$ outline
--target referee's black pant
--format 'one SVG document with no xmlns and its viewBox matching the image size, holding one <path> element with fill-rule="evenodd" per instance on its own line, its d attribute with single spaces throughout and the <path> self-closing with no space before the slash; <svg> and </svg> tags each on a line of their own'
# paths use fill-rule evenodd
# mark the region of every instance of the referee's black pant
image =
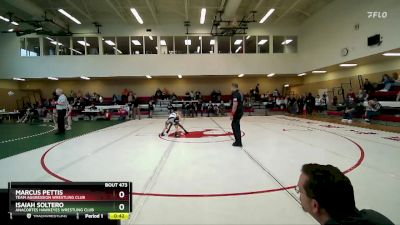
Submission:
<svg viewBox="0 0 400 225">
<path fill-rule="evenodd" d="M 231 126 L 232 126 L 233 133 L 235 138 L 235 143 L 242 145 L 241 137 L 240 120 L 242 117 L 243 113 L 239 113 L 241 114 L 235 114 L 235 115 L 232 120 Z"/>
<path fill-rule="evenodd" d="M 58 114 L 57 121 L 58 129 L 58 133 L 65 133 L 65 123 L 66 109 L 61 109 L 63 110 L 57 110 L 57 116 Z"/>
</svg>

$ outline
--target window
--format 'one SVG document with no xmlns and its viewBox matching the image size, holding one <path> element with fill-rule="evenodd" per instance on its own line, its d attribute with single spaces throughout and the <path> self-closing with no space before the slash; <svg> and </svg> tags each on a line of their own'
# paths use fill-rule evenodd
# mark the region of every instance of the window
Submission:
<svg viewBox="0 0 400 225">
<path fill-rule="evenodd" d="M 27 56 L 26 45 L 25 41 L 27 40 L 24 38 L 20 38 L 20 56 Z"/>
<path fill-rule="evenodd" d="M 191 44 L 190 43 L 186 36 L 176 36 L 175 39 L 175 54 L 187 54 L 187 45 Z"/>
<path fill-rule="evenodd" d="M 243 53 L 243 36 L 235 36 L 231 38 L 231 53 Z"/>
<path fill-rule="evenodd" d="M 40 56 L 40 45 L 39 38 L 28 38 L 26 39 L 27 41 L 26 56 Z"/>
<path fill-rule="evenodd" d="M 128 55 L 130 54 L 129 45 L 130 47 L 129 41 L 129 37 L 117 37 L 116 40 L 116 46 L 117 46 L 115 50 L 117 55 Z"/>
<path fill-rule="evenodd" d="M 256 47 L 257 45 L 256 40 L 256 36 L 250 36 L 250 35 L 245 37 L 245 53 L 256 53 Z"/>
<path fill-rule="evenodd" d="M 257 45 L 258 49 L 258 53 L 269 53 L 270 51 L 269 45 L 270 46 L 269 36 L 258 36 Z"/>
<path fill-rule="evenodd" d="M 285 42 L 284 45 L 284 52 L 287 53 L 297 53 L 297 36 L 286 36 Z"/>
<path fill-rule="evenodd" d="M 145 54 L 158 54 L 157 37 L 158 36 L 146 36 L 144 37 L 145 43 Z"/>
<path fill-rule="evenodd" d="M 85 48 L 87 44 L 84 39 L 84 37 L 73 37 L 72 39 L 73 41 L 71 50 L 73 55 L 85 55 Z"/>
<path fill-rule="evenodd" d="M 55 37 L 49 37 L 47 36 L 43 38 L 43 55 L 56 55 L 56 49 L 57 45 L 62 44 L 58 42 Z"/>
<path fill-rule="evenodd" d="M 63 36 L 64 37 L 57 37 L 56 40 L 58 43 L 58 55 L 71 55 L 71 50 L 70 43 L 71 39 L 72 38 Z"/>
<path fill-rule="evenodd" d="M 115 37 L 104 37 L 102 38 L 103 48 L 103 55 L 115 55 L 116 50 L 116 42 Z"/>
<path fill-rule="evenodd" d="M 173 37 L 171 36 L 161 36 L 160 43 L 160 53 L 163 54 L 174 54 L 173 45 Z"/>
<path fill-rule="evenodd" d="M 131 54 L 134 55 L 143 54 L 143 36 L 135 36 L 131 37 Z"/>
<path fill-rule="evenodd" d="M 190 40 L 190 45 L 188 45 L 190 55 L 191 54 L 200 54 L 201 52 L 201 38 L 203 37 L 195 36 L 190 36 L 189 35 L 188 40 Z"/>
<path fill-rule="evenodd" d="M 273 36 L 273 53 L 284 53 L 284 47 L 283 42 L 285 41 L 285 37 L 283 36 Z"/>
<path fill-rule="evenodd" d="M 201 36 L 202 46 L 202 53 L 205 54 L 212 53 L 210 54 L 215 53 L 216 40 L 217 39 L 211 36 L 203 36 L 202 38 Z"/>
<path fill-rule="evenodd" d="M 98 37 L 86 37 L 86 41 L 88 45 L 87 46 L 87 54 L 90 55 L 98 55 L 99 53 L 99 42 Z"/>
<path fill-rule="evenodd" d="M 221 36 L 219 37 L 218 38 L 218 53 L 230 53 L 230 37 Z"/>
</svg>

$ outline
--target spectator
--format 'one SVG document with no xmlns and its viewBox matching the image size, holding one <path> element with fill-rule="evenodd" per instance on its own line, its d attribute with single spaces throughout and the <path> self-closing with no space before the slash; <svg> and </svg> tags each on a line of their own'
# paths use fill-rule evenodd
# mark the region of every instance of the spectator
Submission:
<svg viewBox="0 0 400 225">
<path fill-rule="evenodd" d="M 395 80 L 393 78 L 386 74 L 385 73 L 382 79 L 383 89 L 379 90 L 381 92 L 385 92 L 389 91 L 392 86 L 395 82 Z"/>
<path fill-rule="evenodd" d="M 258 101 L 260 100 L 260 85 L 258 82 L 255 88 L 255 100 Z"/>
<path fill-rule="evenodd" d="M 356 104 L 355 100 L 353 99 L 351 95 L 347 95 L 347 97 L 345 103 L 345 108 L 342 121 L 344 123 L 352 123 L 353 116 L 355 112 Z"/>
<path fill-rule="evenodd" d="M 301 114 L 299 115 L 303 114 L 304 110 L 305 101 L 305 97 L 306 96 L 303 95 L 299 96 L 297 100 L 298 108 L 298 114 Z"/>
<path fill-rule="evenodd" d="M 315 99 L 315 105 L 317 112 L 321 112 L 323 111 L 322 106 L 322 104 L 321 106 L 323 100 L 322 99 L 320 96 L 321 95 L 317 95 Z"/>
<path fill-rule="evenodd" d="M 193 89 L 192 92 L 191 90 L 189 94 L 190 96 L 190 100 L 194 100 L 195 99 L 195 95 Z"/>
<path fill-rule="evenodd" d="M 155 96 L 156 99 L 160 99 L 162 94 L 162 92 L 160 88 L 157 88 L 157 89 L 154 96 Z"/>
<path fill-rule="evenodd" d="M 225 106 L 224 101 L 221 100 L 221 101 L 218 107 L 218 111 L 221 116 L 224 116 L 225 114 Z"/>
<path fill-rule="evenodd" d="M 367 92 L 365 93 L 370 94 L 374 89 L 373 85 L 372 84 L 368 79 L 365 79 L 363 86 L 363 89 Z"/>
<path fill-rule="evenodd" d="M 65 123 L 66 109 L 68 105 L 68 102 L 66 97 L 64 94 L 62 89 L 58 88 L 56 89 L 56 93 L 58 96 L 58 98 L 56 102 L 55 103 L 57 111 L 57 122 L 58 132 L 57 130 L 56 134 L 64 134 L 65 132 Z"/>
<path fill-rule="evenodd" d="M 195 98 L 196 100 L 200 100 L 202 98 L 201 93 L 200 91 L 196 91 L 195 94 Z"/>
<path fill-rule="evenodd" d="M 355 224 L 381 224 L 392 225 L 393 223 L 383 215 L 373 210 L 368 209 L 358 210 L 355 203 L 353 187 L 350 180 L 337 168 L 331 165 L 305 164 L 302 167 L 296 191 L 300 196 L 300 203 L 304 211 L 308 213 L 322 225 L 335 224 L 344 224 L 348 225 Z"/>
<path fill-rule="evenodd" d="M 153 100 L 150 100 L 148 104 L 149 113 L 148 118 L 152 118 L 153 112 L 154 111 L 154 107 Z"/>
<path fill-rule="evenodd" d="M 112 113 L 108 110 L 105 111 L 104 120 L 111 120 L 112 116 Z"/>
<path fill-rule="evenodd" d="M 65 127 L 65 131 L 66 129 L 67 131 L 72 129 L 72 109 L 73 109 L 71 104 L 68 103 L 66 114 L 66 118 L 65 116 L 67 123 Z"/>
<path fill-rule="evenodd" d="M 119 116 L 119 119 L 117 120 L 125 120 L 127 115 L 128 115 L 128 113 L 124 106 L 121 106 L 118 112 Z"/>
<path fill-rule="evenodd" d="M 351 96 L 352 99 L 353 97 L 354 101 L 356 99 L 356 95 L 352 89 L 350 89 L 346 97 Z"/>
<path fill-rule="evenodd" d="M 315 99 L 310 92 L 309 94 L 308 92 L 308 95 L 305 100 L 306 107 L 307 113 L 307 114 L 312 115 L 313 109 L 315 106 Z"/>
<path fill-rule="evenodd" d="M 279 97 L 280 95 L 280 94 L 277 88 L 273 91 L 272 96 L 275 97 Z"/>
<path fill-rule="evenodd" d="M 375 99 L 368 101 L 368 105 L 365 114 L 365 121 L 369 123 L 371 120 L 373 116 L 381 115 L 380 114 L 381 106 L 379 102 Z"/>
<path fill-rule="evenodd" d="M 129 118 L 132 118 L 133 107 L 134 99 L 133 92 L 130 91 L 128 95 L 127 100 L 128 102 L 127 103 L 129 107 L 130 111 L 129 109 Z"/>
<path fill-rule="evenodd" d="M 171 101 L 173 102 L 178 100 L 178 96 L 173 92 L 171 96 Z"/>
<path fill-rule="evenodd" d="M 213 101 L 209 101 L 207 108 L 207 113 L 209 118 L 210 114 L 211 113 L 215 114 L 214 108 L 212 102 Z"/>
<path fill-rule="evenodd" d="M 135 121 L 136 117 L 137 116 L 140 121 L 140 115 L 139 100 L 137 96 L 135 95 L 134 94 L 133 107 L 133 118 Z"/>
<path fill-rule="evenodd" d="M 118 103 L 118 99 L 116 95 L 114 93 L 112 97 L 112 102 L 114 105 L 118 104 L 117 101 Z"/>
<path fill-rule="evenodd" d="M 357 103 L 364 103 L 362 102 L 367 101 L 368 97 L 368 95 L 366 91 L 364 90 L 362 90 L 360 89 L 356 97 L 357 97 Z"/>
</svg>

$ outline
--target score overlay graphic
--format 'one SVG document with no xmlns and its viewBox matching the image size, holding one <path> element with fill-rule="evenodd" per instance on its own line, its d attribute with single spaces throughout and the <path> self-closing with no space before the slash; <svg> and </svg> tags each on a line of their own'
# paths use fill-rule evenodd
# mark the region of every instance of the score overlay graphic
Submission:
<svg viewBox="0 0 400 225">
<path fill-rule="evenodd" d="M 128 219 L 132 208 L 132 201 L 131 197 L 132 189 L 132 182 L 9 182 L 9 208 L 10 220 L 14 217 L 39 218 L 63 218 L 72 217 L 88 219 L 90 218 L 95 219 Z"/>
</svg>

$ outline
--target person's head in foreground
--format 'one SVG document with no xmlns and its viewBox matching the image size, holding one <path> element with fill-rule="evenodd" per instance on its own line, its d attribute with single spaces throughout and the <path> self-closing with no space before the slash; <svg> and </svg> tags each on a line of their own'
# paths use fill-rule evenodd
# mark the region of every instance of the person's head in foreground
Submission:
<svg viewBox="0 0 400 225">
<path fill-rule="evenodd" d="M 376 211 L 363 209 L 359 211 L 356 207 L 355 203 L 353 187 L 348 177 L 347 177 L 337 168 L 331 165 L 306 164 L 303 165 L 296 190 L 300 195 L 300 200 L 303 210 L 308 213 L 321 224 L 394 224 L 389 219 Z"/>
</svg>

